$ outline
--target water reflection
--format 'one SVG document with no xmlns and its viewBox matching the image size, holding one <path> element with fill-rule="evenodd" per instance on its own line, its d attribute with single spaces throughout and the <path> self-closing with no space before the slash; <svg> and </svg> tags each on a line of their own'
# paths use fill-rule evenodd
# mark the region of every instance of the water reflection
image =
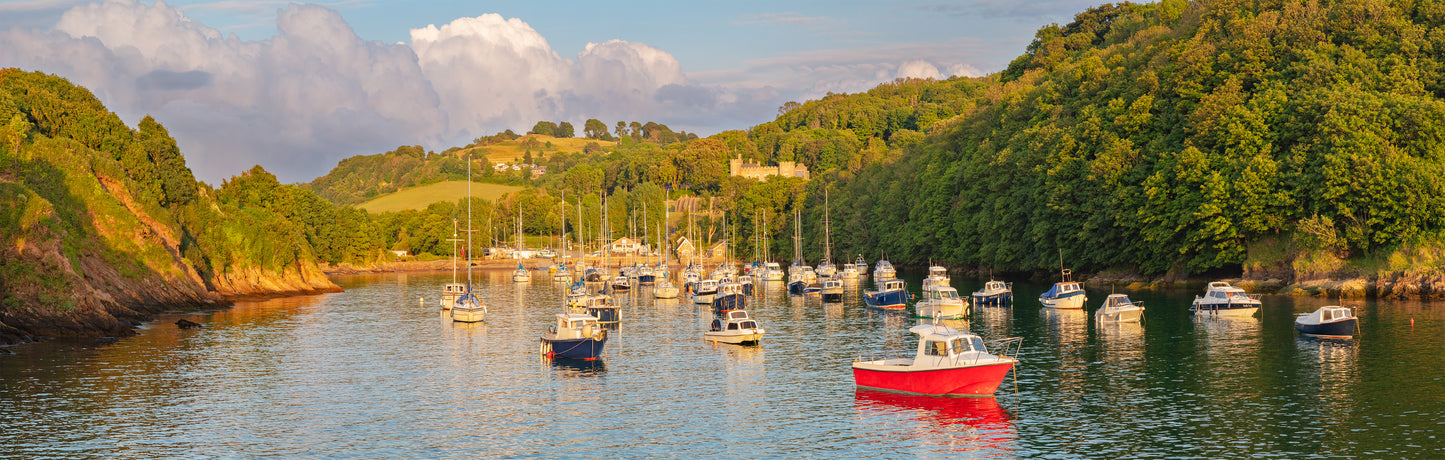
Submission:
<svg viewBox="0 0 1445 460">
<path fill-rule="evenodd" d="M 945 398 L 916 396 L 857 389 L 855 393 L 855 411 L 862 422 L 856 428 L 867 442 L 905 443 L 928 448 L 914 453 L 943 452 L 971 457 L 1012 456 L 1017 448 L 1018 434 L 1014 428 L 1009 413 L 993 398 Z"/>
<path fill-rule="evenodd" d="M 1082 310 L 1046 308 L 1040 308 L 1040 315 L 1048 326 L 1054 337 L 1061 344 L 1080 343 L 1084 341 L 1086 337 L 1088 324 L 1088 315 Z"/>
<path fill-rule="evenodd" d="M 601 376 L 606 373 L 607 367 L 605 361 L 601 359 L 593 360 L 581 360 L 565 358 L 542 359 L 542 360 L 547 362 L 554 371 L 557 376 L 565 378 L 574 378 L 597 377 Z"/>
</svg>

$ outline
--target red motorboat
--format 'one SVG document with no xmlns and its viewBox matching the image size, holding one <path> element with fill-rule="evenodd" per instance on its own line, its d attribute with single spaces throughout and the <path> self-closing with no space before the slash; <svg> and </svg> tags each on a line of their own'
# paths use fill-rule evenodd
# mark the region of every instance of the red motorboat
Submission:
<svg viewBox="0 0 1445 460">
<path fill-rule="evenodd" d="M 993 345 L 1004 352 L 997 355 L 988 353 L 985 343 L 979 336 L 940 325 L 927 324 L 911 327 L 909 331 L 921 336 L 915 358 L 896 358 L 877 360 L 857 360 L 852 364 L 856 386 L 863 388 L 912 394 L 935 396 L 991 396 L 1018 360 L 1007 353 L 1011 347 L 1015 355 L 1022 339 L 1017 337 L 996 341 Z"/>
</svg>

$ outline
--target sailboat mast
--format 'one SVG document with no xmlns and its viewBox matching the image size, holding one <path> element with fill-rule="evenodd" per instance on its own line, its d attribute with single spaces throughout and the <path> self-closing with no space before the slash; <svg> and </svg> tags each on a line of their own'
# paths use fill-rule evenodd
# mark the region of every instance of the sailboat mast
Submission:
<svg viewBox="0 0 1445 460">
<path fill-rule="evenodd" d="M 468 153 L 467 157 L 468 169 L 467 206 L 468 212 L 468 230 L 467 246 L 466 250 L 468 266 L 467 275 L 468 282 L 467 287 L 467 293 L 471 294 L 472 270 L 472 265 L 470 261 L 472 254 L 472 206 L 471 191 L 472 179 L 471 166 L 472 162 Z"/>
</svg>

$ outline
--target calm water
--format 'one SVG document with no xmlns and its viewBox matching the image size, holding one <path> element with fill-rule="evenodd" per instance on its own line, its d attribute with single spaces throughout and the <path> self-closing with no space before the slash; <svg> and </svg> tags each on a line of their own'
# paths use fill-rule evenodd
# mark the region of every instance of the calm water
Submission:
<svg viewBox="0 0 1445 460">
<path fill-rule="evenodd" d="M 930 398 L 855 391 L 848 362 L 860 354 L 911 354 L 917 340 L 905 330 L 917 320 L 862 308 L 855 285 L 843 306 L 789 297 L 779 282 L 752 304 L 768 335 L 761 347 L 713 346 L 700 340 L 710 313 L 685 301 L 654 301 L 647 290 L 619 297 L 624 317 L 602 360 L 589 364 L 540 360 L 537 338 L 560 309 L 561 287 L 543 279 L 518 287 L 501 271 L 479 274 L 490 312 L 487 324 L 453 324 L 435 308 L 440 287 L 451 275 L 390 275 L 340 278 L 344 293 L 237 304 L 231 310 L 164 316 L 132 337 L 111 344 L 49 343 L 12 347 L 13 355 L 0 355 L 0 457 L 248 458 L 253 457 L 640 457 L 919 456 L 1093 458 L 1142 457 L 1432 457 L 1445 452 L 1445 308 L 1438 304 L 1357 302 L 1363 335 L 1351 343 L 1298 338 L 1290 326 L 1294 316 L 1328 302 L 1267 296 L 1261 319 L 1198 320 L 1185 311 L 1194 292 L 1131 293 L 1147 307 L 1143 325 L 1098 326 L 1083 312 L 1043 311 L 1035 299 L 1046 286 L 1018 284 L 1015 308 L 982 308 L 961 324 L 986 338 L 1025 337 L 1016 385 L 1008 379 L 996 398 Z M 206 324 L 203 329 L 179 330 L 172 323 L 182 317 Z M 955 279 L 960 292 L 979 288 L 981 281 Z M 1091 291 L 1088 312 L 1097 307 L 1107 291 Z"/>
</svg>

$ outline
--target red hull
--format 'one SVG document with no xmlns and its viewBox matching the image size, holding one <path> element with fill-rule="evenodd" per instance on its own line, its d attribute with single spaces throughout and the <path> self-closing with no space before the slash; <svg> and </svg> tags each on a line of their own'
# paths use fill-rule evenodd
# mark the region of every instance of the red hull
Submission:
<svg viewBox="0 0 1445 460">
<path fill-rule="evenodd" d="M 992 396 L 1014 363 L 1008 362 L 996 364 L 957 368 L 910 371 L 905 370 L 888 371 L 854 368 L 855 384 L 860 387 L 881 390 L 933 396 L 951 395 L 956 396 Z"/>
</svg>

